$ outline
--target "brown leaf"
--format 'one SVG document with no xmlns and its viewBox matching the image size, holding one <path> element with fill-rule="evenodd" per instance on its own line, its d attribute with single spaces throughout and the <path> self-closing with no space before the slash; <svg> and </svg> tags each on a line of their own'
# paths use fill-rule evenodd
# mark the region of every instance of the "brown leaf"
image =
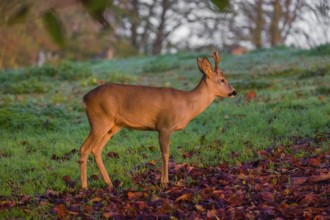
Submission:
<svg viewBox="0 0 330 220">
<path fill-rule="evenodd" d="M 154 166 L 158 163 L 157 162 L 156 160 L 153 160 L 149 161 L 149 164 L 153 166 Z"/>
<path fill-rule="evenodd" d="M 285 147 L 283 146 L 278 146 L 277 148 L 277 152 L 282 153 L 284 151 Z"/>
<path fill-rule="evenodd" d="M 195 205 L 195 208 L 200 212 L 204 212 L 205 210 L 205 208 L 201 205 Z"/>
<path fill-rule="evenodd" d="M 91 179 L 94 180 L 100 180 L 100 177 L 98 175 L 94 174 L 92 176 L 91 174 Z"/>
<path fill-rule="evenodd" d="M 256 92 L 252 90 L 248 91 L 245 95 L 245 97 L 246 101 L 250 101 L 256 98 Z"/>
<path fill-rule="evenodd" d="M 148 207 L 144 201 L 137 201 L 136 203 L 139 209 L 142 210 L 149 208 Z"/>
<path fill-rule="evenodd" d="M 185 168 L 185 166 L 186 168 L 188 164 L 186 163 L 182 163 L 184 164 L 176 164 L 174 168 L 174 171 L 178 171 Z"/>
<path fill-rule="evenodd" d="M 119 157 L 118 153 L 114 152 L 108 152 L 107 155 L 108 158 L 117 158 L 115 159 L 119 158 Z"/>
<path fill-rule="evenodd" d="M 309 157 L 308 162 L 311 166 L 319 167 L 321 163 L 319 159 L 317 158 L 310 158 Z"/>
<path fill-rule="evenodd" d="M 58 196 L 59 194 L 59 192 L 49 189 L 45 191 L 47 192 L 44 194 L 48 197 Z"/>
<path fill-rule="evenodd" d="M 127 195 L 129 200 L 131 200 L 136 199 L 137 195 L 136 197 L 135 193 L 131 192 L 128 192 Z"/>
<path fill-rule="evenodd" d="M 183 152 L 182 155 L 185 159 L 190 158 L 193 156 L 193 152 L 191 151 L 187 152 Z"/>
<path fill-rule="evenodd" d="M 326 96 L 319 96 L 319 100 L 323 101 L 324 100 L 326 99 Z"/>
<path fill-rule="evenodd" d="M 115 218 L 120 216 L 120 214 L 119 213 L 113 212 L 105 212 L 104 214 L 103 212 L 103 217 L 107 219 L 111 219 L 109 218 L 113 219 L 111 218 L 115 219 L 117 219 Z"/>
<path fill-rule="evenodd" d="M 63 204 L 59 204 L 55 206 L 53 210 L 57 213 L 56 214 L 57 218 L 62 218 L 68 215 L 68 212 L 65 205 Z"/>
<path fill-rule="evenodd" d="M 218 219 L 217 214 L 217 212 L 215 208 L 211 208 L 213 209 L 207 211 L 207 218 L 214 218 Z"/>
<path fill-rule="evenodd" d="M 154 146 L 149 146 L 148 148 L 151 152 L 155 152 L 157 148 Z"/>
<path fill-rule="evenodd" d="M 296 178 L 292 178 L 292 184 L 295 185 L 301 185 L 305 183 L 308 179 L 308 177 L 294 177 Z"/>
<path fill-rule="evenodd" d="M 16 206 L 16 202 L 15 201 L 5 200 L 4 201 L 0 201 L 0 210 L 3 208 L 12 208 Z"/>
<path fill-rule="evenodd" d="M 98 202 L 102 201 L 102 198 L 98 197 L 96 197 L 92 199 L 91 198 L 90 202 Z"/>
<path fill-rule="evenodd" d="M 150 197 L 152 198 L 150 199 L 152 202 L 157 201 L 161 199 L 160 197 L 154 194 Z"/>
<path fill-rule="evenodd" d="M 260 157 L 267 158 L 270 156 L 268 152 L 265 150 L 261 150 L 257 151 L 257 153 Z"/>
<path fill-rule="evenodd" d="M 87 213 L 91 213 L 93 209 L 92 206 L 88 205 L 85 205 L 84 207 L 84 211 Z"/>
<path fill-rule="evenodd" d="M 329 172 L 326 174 L 314 175 L 309 178 L 309 181 L 314 183 L 319 182 L 325 181 L 330 179 L 330 172 Z"/>
<path fill-rule="evenodd" d="M 232 194 L 230 198 L 229 197 L 229 202 L 230 202 L 232 206 L 241 206 L 244 201 L 244 194 L 240 193 L 238 194 Z"/>
<path fill-rule="evenodd" d="M 306 195 L 300 200 L 299 205 L 301 205 L 306 207 L 310 205 L 316 201 L 317 199 L 316 195 L 315 195 L 311 193 L 310 193 Z"/>
<path fill-rule="evenodd" d="M 64 177 L 63 175 L 62 180 L 64 180 L 65 183 L 66 181 L 66 183 L 71 181 L 71 177 L 68 175 L 65 176 Z"/>
<path fill-rule="evenodd" d="M 183 195 L 177 198 L 176 198 L 175 202 L 179 202 L 184 200 L 189 201 L 191 197 L 191 195 L 189 194 L 183 194 Z"/>
<path fill-rule="evenodd" d="M 260 194 L 262 199 L 267 202 L 273 202 L 274 200 L 274 194 L 270 192 L 261 192 Z"/>
<path fill-rule="evenodd" d="M 321 215 L 317 215 L 312 219 L 315 220 L 324 220 L 329 219 Z"/>
</svg>

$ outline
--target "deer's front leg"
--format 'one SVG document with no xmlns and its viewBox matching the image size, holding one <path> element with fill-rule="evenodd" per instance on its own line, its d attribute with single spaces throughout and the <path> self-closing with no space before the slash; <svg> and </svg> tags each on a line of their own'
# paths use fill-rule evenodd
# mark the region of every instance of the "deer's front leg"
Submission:
<svg viewBox="0 0 330 220">
<path fill-rule="evenodd" d="M 166 131 L 159 131 L 159 140 L 162 157 L 162 162 L 161 181 L 161 185 L 164 187 L 166 187 L 169 181 L 168 174 L 168 167 L 170 151 L 169 145 L 170 143 L 170 137 L 172 132 Z"/>
</svg>

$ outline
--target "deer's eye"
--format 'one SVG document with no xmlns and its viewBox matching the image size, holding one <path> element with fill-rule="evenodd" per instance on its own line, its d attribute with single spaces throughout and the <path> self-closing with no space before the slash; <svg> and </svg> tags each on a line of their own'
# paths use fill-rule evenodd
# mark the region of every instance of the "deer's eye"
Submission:
<svg viewBox="0 0 330 220">
<path fill-rule="evenodd" d="M 221 79 L 221 83 L 224 83 L 226 81 L 223 79 Z"/>
</svg>

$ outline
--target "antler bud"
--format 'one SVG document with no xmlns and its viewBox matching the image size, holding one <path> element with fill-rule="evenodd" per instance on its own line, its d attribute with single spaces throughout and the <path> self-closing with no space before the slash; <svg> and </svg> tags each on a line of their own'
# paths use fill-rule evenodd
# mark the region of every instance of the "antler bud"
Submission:
<svg viewBox="0 0 330 220">
<path fill-rule="evenodd" d="M 216 50 L 213 54 L 209 55 L 215 60 L 215 69 L 214 67 L 215 72 L 218 72 L 219 68 L 219 63 L 221 58 L 218 54 L 218 50 Z"/>
</svg>

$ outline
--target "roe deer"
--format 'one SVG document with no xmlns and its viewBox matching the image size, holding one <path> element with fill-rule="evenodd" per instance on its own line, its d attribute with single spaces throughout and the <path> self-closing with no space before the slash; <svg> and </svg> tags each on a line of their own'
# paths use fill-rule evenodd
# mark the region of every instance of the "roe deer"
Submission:
<svg viewBox="0 0 330 220">
<path fill-rule="evenodd" d="M 217 51 L 211 55 L 215 61 L 215 68 L 213 68 L 208 58 L 204 57 L 203 59 L 197 58 L 197 65 L 203 76 L 198 85 L 192 91 L 183 91 L 172 88 L 162 88 L 134 85 L 115 84 L 111 83 L 102 85 L 92 90 L 84 96 L 83 100 L 85 104 L 85 108 L 90 126 L 90 134 L 80 148 L 80 167 L 82 188 L 87 188 L 87 160 L 88 156 L 91 151 L 104 180 L 111 190 L 113 186 L 111 180 L 106 170 L 102 160 L 101 153 L 103 148 L 109 139 L 122 128 L 157 131 L 159 134 L 159 141 L 162 158 L 161 185 L 166 186 L 169 181 L 168 176 L 169 149 L 170 137 L 175 131 L 184 129 L 191 120 L 207 108 L 213 101 L 217 97 L 234 97 L 237 93 L 224 77 L 223 73 L 218 66 L 220 59 Z"/>
</svg>

